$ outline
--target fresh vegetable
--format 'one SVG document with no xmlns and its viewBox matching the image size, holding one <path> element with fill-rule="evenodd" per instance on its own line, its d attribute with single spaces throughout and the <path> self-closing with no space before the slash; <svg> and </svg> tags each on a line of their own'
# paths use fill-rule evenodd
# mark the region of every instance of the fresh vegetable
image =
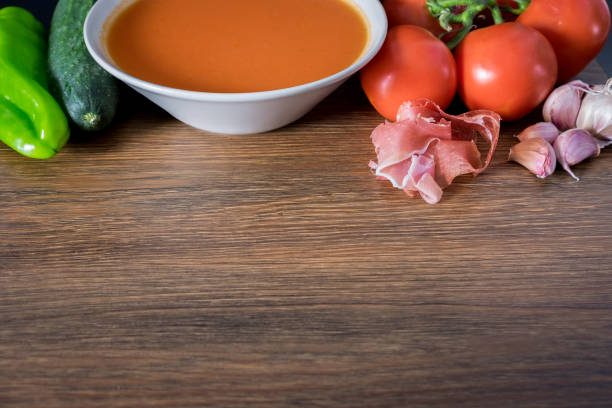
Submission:
<svg viewBox="0 0 612 408">
<path fill-rule="evenodd" d="M 80 129 L 88 131 L 98 131 L 106 127 L 112 120 L 115 114 L 119 98 L 119 92 L 116 80 L 100 67 L 89 54 L 86 48 L 83 37 L 83 25 L 88 11 L 96 0 L 59 0 L 53 15 L 50 28 L 49 47 L 49 57 L 48 61 L 51 91 L 61 103 L 67 113 L 72 120 Z"/>
<path fill-rule="evenodd" d="M 605 43 L 610 31 L 610 13 L 606 0 L 532 0 L 526 10 L 518 17 L 517 21 L 538 30 L 550 41 L 557 57 L 559 69 L 558 81 L 564 82 L 576 75 L 600 52 Z"/>
<path fill-rule="evenodd" d="M 585 129 L 596 138 L 601 148 L 612 144 L 612 77 L 604 84 L 590 85 L 578 80 L 570 82 L 560 86 L 550 93 L 543 106 L 543 116 L 545 121 L 554 123 L 561 130 L 576 128 Z"/>
<path fill-rule="evenodd" d="M 524 141 L 529 139 L 538 138 L 543 139 L 552 144 L 556 139 L 560 133 L 559 129 L 552 123 L 548 122 L 539 122 L 524 129 L 517 137 L 520 141 Z"/>
<path fill-rule="evenodd" d="M 442 190 L 453 182 L 455 177 L 470 173 L 475 176 L 484 171 L 490 162 L 498 141 L 500 122 L 499 116 L 494 112 L 481 110 L 457 115 L 446 114 L 432 101 L 424 98 L 404 103 L 398 109 L 396 122 L 386 122 L 375 128 L 371 136 L 377 157 L 377 162 L 370 161 L 370 167 L 378 178 L 389 180 L 395 188 L 401 189 L 411 197 L 421 197 L 428 203 L 438 203 L 442 196 Z M 489 151 L 483 164 L 481 160 L 481 154 L 475 142 L 478 136 L 486 139 L 489 144 Z"/>
<path fill-rule="evenodd" d="M 405 23 L 421 26 L 438 35 L 454 53 L 457 70 L 459 95 L 469 110 L 488 109 L 498 112 L 504 120 L 516 120 L 525 116 L 542 103 L 558 81 L 565 81 L 583 69 L 600 51 L 610 31 L 610 13 L 605 0 L 387 0 L 383 3 L 392 26 Z M 374 94 L 372 82 L 364 89 L 375 108 L 388 118 L 401 101 L 397 98 L 405 94 L 404 101 L 420 96 L 433 97 L 432 91 L 427 95 L 412 95 L 406 90 L 416 90 L 419 86 L 387 86 L 400 82 L 380 69 L 374 76 L 379 91 Z M 388 47 L 384 61 L 405 61 L 401 64 L 387 63 L 394 66 L 409 65 L 399 53 L 412 48 L 409 43 L 394 48 Z M 438 73 L 438 64 L 428 60 L 426 52 L 421 52 L 421 57 L 413 65 L 428 64 L 433 73 Z M 562 131 L 571 128 L 568 124 L 554 122 Z M 419 80 L 424 76 L 416 75 L 415 83 L 426 83 Z M 381 90 L 393 89 L 393 97 Z M 394 35 L 389 42 L 398 42 Z M 442 90 L 449 91 L 446 82 Z M 558 106 L 550 106 L 553 110 L 558 111 Z M 566 116 L 565 112 L 554 117 Z M 438 26 L 445 31 L 441 35 Z M 389 105 L 385 110 L 387 100 Z"/>
<path fill-rule="evenodd" d="M 556 154 L 552 144 L 540 137 L 528 138 L 511 147 L 509 154 L 508 160 L 517 162 L 522 165 L 539 178 L 546 178 L 554 172 L 556 165 Z"/>
<path fill-rule="evenodd" d="M 542 112 L 543 117 L 546 122 L 552 122 L 559 130 L 567 130 L 576 127 L 576 122 L 585 90 L 589 90 L 589 85 L 579 80 L 575 80 L 559 87 L 552 91 L 545 101 Z"/>
<path fill-rule="evenodd" d="M 587 130 L 600 139 L 604 141 L 604 145 L 612 144 L 612 78 L 609 78 L 605 85 L 597 85 L 586 91 L 576 120 L 576 127 Z"/>
<path fill-rule="evenodd" d="M 600 147 L 596 140 L 591 135 L 589 132 L 583 129 L 570 129 L 560 134 L 554 142 L 554 147 L 557 159 L 559 163 L 577 182 L 579 179 L 573 172 L 570 167 L 581 162 L 585 159 L 600 155 Z"/>
<path fill-rule="evenodd" d="M 422 27 L 428 30 L 437 36 L 445 32 L 440 25 L 437 19 L 432 16 L 428 9 L 427 0 L 385 0 L 383 4 L 388 20 L 389 27 L 393 27 L 397 25 L 414 25 Z"/>
<path fill-rule="evenodd" d="M 427 0 L 428 14 L 439 20 L 439 25 L 447 31 L 458 31 L 448 42 L 450 49 L 454 48 L 469 32 L 491 24 L 497 24 L 514 20 L 538 30 L 549 40 L 556 54 L 559 69 L 558 78 L 559 82 L 565 82 L 580 72 L 600 52 L 606 41 L 610 30 L 610 12 L 606 0 Z M 423 22 L 426 16 L 419 19 Z"/>
<path fill-rule="evenodd" d="M 447 32 L 453 34 L 443 37 L 448 44 L 449 48 L 454 49 L 470 31 L 491 25 L 515 20 L 517 15 L 523 12 L 531 0 L 427 0 L 429 14 L 439 21 L 439 25 Z"/>
<path fill-rule="evenodd" d="M 69 139 L 69 129 L 67 120 L 59 105 L 46 89 L 46 43 L 44 27 L 27 10 L 16 7 L 0 8 L 0 140 L 18 152 L 29 157 L 43 159 L 53 157 Z"/>
<path fill-rule="evenodd" d="M 458 76 L 458 86 L 460 97 L 470 110 L 487 109 L 498 112 L 504 120 L 516 120 L 528 114 L 544 100 L 553 88 L 557 77 L 557 64 L 554 52 L 550 44 L 543 35 L 534 29 L 514 22 L 507 22 L 475 30 L 467 35 L 455 50 Z"/>
<path fill-rule="evenodd" d="M 431 99 L 443 109 L 446 109 L 454 97 L 457 86 L 456 65 L 452 54 L 445 44 L 428 31 L 421 27 L 409 25 L 402 25 L 391 28 L 388 32 L 387 37 L 379 52 L 370 63 L 361 70 L 361 83 L 363 90 L 374 107 L 380 114 L 390 120 L 394 120 L 399 107 L 403 102 L 421 98 Z"/>
<path fill-rule="evenodd" d="M 508 160 L 518 162 L 539 178 L 545 178 L 551 175 L 555 170 L 557 163 L 575 179 L 580 181 L 571 169 L 572 166 L 581 162 L 588 158 L 599 155 L 601 147 L 595 138 L 586 130 L 574 128 L 560 133 L 551 122 L 540 122 L 525 129 L 518 137 L 522 141 L 511 147 Z"/>
<path fill-rule="evenodd" d="M 545 165 L 552 155 L 543 146 L 543 142 L 553 143 L 556 160 L 574 179 L 579 180 L 570 167 L 590 157 L 598 156 L 602 148 L 612 144 L 612 78 L 604 85 L 590 85 L 578 80 L 559 86 L 548 96 L 543 108 L 543 116 L 546 122 L 537 123 L 525 129 L 518 137 L 521 142 L 511 148 L 510 159 L 518 162 L 540 177 L 545 177 L 551 173 Z M 530 142 L 533 140 L 540 140 L 540 142 Z M 558 130 L 565 130 L 561 134 Z"/>
<path fill-rule="evenodd" d="M 448 44 L 449 48 L 454 48 L 467 32 L 472 29 L 487 26 L 498 22 L 515 20 L 519 7 L 514 1 L 508 0 L 454 0 L 449 1 L 439 0 L 385 0 L 383 4 L 390 28 L 399 25 L 416 25 L 426 29 Z"/>
<path fill-rule="evenodd" d="M 27 10 L 17 7 L 5 7 L 0 10 L 0 47 L 2 47 L 2 59 L 9 62 L 27 76 L 37 81 L 41 86 L 46 87 L 47 83 L 45 60 L 47 45 L 44 28 L 40 22 L 33 17 Z M 27 45 L 23 48 L 19 47 L 20 44 Z"/>
</svg>

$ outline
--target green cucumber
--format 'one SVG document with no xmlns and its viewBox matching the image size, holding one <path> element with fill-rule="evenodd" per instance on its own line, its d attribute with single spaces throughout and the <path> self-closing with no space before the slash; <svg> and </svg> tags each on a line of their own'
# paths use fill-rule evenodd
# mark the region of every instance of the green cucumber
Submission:
<svg viewBox="0 0 612 408">
<path fill-rule="evenodd" d="M 86 131 L 99 131 L 106 127 L 112 120 L 116 112 L 119 99 L 119 87 L 116 79 L 106 72 L 93 60 L 86 47 L 83 35 L 83 25 L 88 12 L 96 0 L 59 0 L 54 11 L 50 27 L 48 63 L 49 69 L 49 88 L 54 97 L 58 100 L 73 123 L 79 128 Z"/>
</svg>

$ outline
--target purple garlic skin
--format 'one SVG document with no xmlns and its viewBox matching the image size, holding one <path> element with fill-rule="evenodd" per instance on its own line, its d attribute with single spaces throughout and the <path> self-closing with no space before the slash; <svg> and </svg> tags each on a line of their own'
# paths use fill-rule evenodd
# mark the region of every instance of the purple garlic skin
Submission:
<svg viewBox="0 0 612 408">
<path fill-rule="evenodd" d="M 598 156 L 600 152 L 600 146 L 594 137 L 587 131 L 583 129 L 570 129 L 560 134 L 554 144 L 554 148 L 557 159 L 563 168 L 575 179 L 579 182 L 579 179 L 573 172 L 570 167 L 581 162 L 589 157 Z"/>
<path fill-rule="evenodd" d="M 588 92 L 584 97 L 577 119 L 576 127 L 584 129 L 589 131 L 596 137 L 604 141 L 599 144 L 608 145 L 612 139 L 612 79 L 609 79 L 605 85 L 598 85 L 593 87 L 592 92 Z"/>
<path fill-rule="evenodd" d="M 576 127 L 576 122 L 584 94 L 584 89 L 589 89 L 589 85 L 579 80 L 575 80 L 561 86 L 552 91 L 544 103 L 542 114 L 545 121 L 553 123 L 560 131 L 571 129 Z"/>
<path fill-rule="evenodd" d="M 545 178 L 554 172 L 556 165 L 556 154 L 554 149 L 549 142 L 541 138 L 529 138 L 511 147 L 509 155 L 509 160 L 517 162 L 525 167 L 539 178 Z"/>
<path fill-rule="evenodd" d="M 528 139 L 537 138 L 541 138 L 547 141 L 548 143 L 553 144 L 560 132 L 554 124 L 549 122 L 539 122 L 524 129 L 517 137 L 520 141 L 524 141 Z"/>
</svg>

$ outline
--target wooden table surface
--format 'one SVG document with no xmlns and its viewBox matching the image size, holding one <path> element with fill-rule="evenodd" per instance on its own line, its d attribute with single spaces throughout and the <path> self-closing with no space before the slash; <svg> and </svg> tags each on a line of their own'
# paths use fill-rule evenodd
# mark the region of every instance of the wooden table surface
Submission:
<svg viewBox="0 0 612 408">
<path fill-rule="evenodd" d="M 375 157 L 369 134 L 382 119 L 371 109 L 353 78 L 300 121 L 275 132 L 248 136 L 213 135 L 187 127 L 135 94 L 126 91 L 120 115 L 109 130 L 92 138 L 74 137 L 56 157 L 47 161 L 28 160 L 4 146 L 0 147 L 0 407 L 440 407 L 610 407 L 612 400 L 612 151 L 575 167 L 580 183 L 561 171 L 542 181 L 506 159 L 514 134 L 540 118 L 537 112 L 519 123 L 503 123 L 501 140 L 491 167 L 479 177 L 463 176 L 447 190 L 437 206 L 407 196 L 371 175 L 367 163 Z M 603 82 L 605 74 L 595 62 L 582 75 L 589 82 Z"/>
</svg>

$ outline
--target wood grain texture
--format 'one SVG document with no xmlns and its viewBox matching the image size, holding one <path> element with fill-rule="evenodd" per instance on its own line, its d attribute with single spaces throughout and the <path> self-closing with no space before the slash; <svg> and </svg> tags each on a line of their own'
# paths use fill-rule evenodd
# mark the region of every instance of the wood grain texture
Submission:
<svg viewBox="0 0 612 408">
<path fill-rule="evenodd" d="M 188 128 L 130 91 L 125 93 L 121 113 L 110 130 L 94 137 L 74 137 L 58 156 L 48 161 L 31 161 L 0 145 L 0 407 L 9 407 L 433 407 L 606 407 L 612 404 L 612 152 L 574 167 L 580 183 L 561 171 L 542 181 L 506 159 L 514 134 L 540 118 L 537 112 L 519 123 L 503 123 L 503 135 L 491 167 L 478 178 L 462 177 L 446 191 L 438 206 L 411 199 L 371 175 L 366 164 L 375 156 L 368 135 L 382 119 L 369 107 L 355 80 L 351 80 L 304 118 L 281 130 L 253 136 L 214 135 Z M 606 76 L 596 63 L 582 73 L 585 80 L 602 83 Z"/>
</svg>

